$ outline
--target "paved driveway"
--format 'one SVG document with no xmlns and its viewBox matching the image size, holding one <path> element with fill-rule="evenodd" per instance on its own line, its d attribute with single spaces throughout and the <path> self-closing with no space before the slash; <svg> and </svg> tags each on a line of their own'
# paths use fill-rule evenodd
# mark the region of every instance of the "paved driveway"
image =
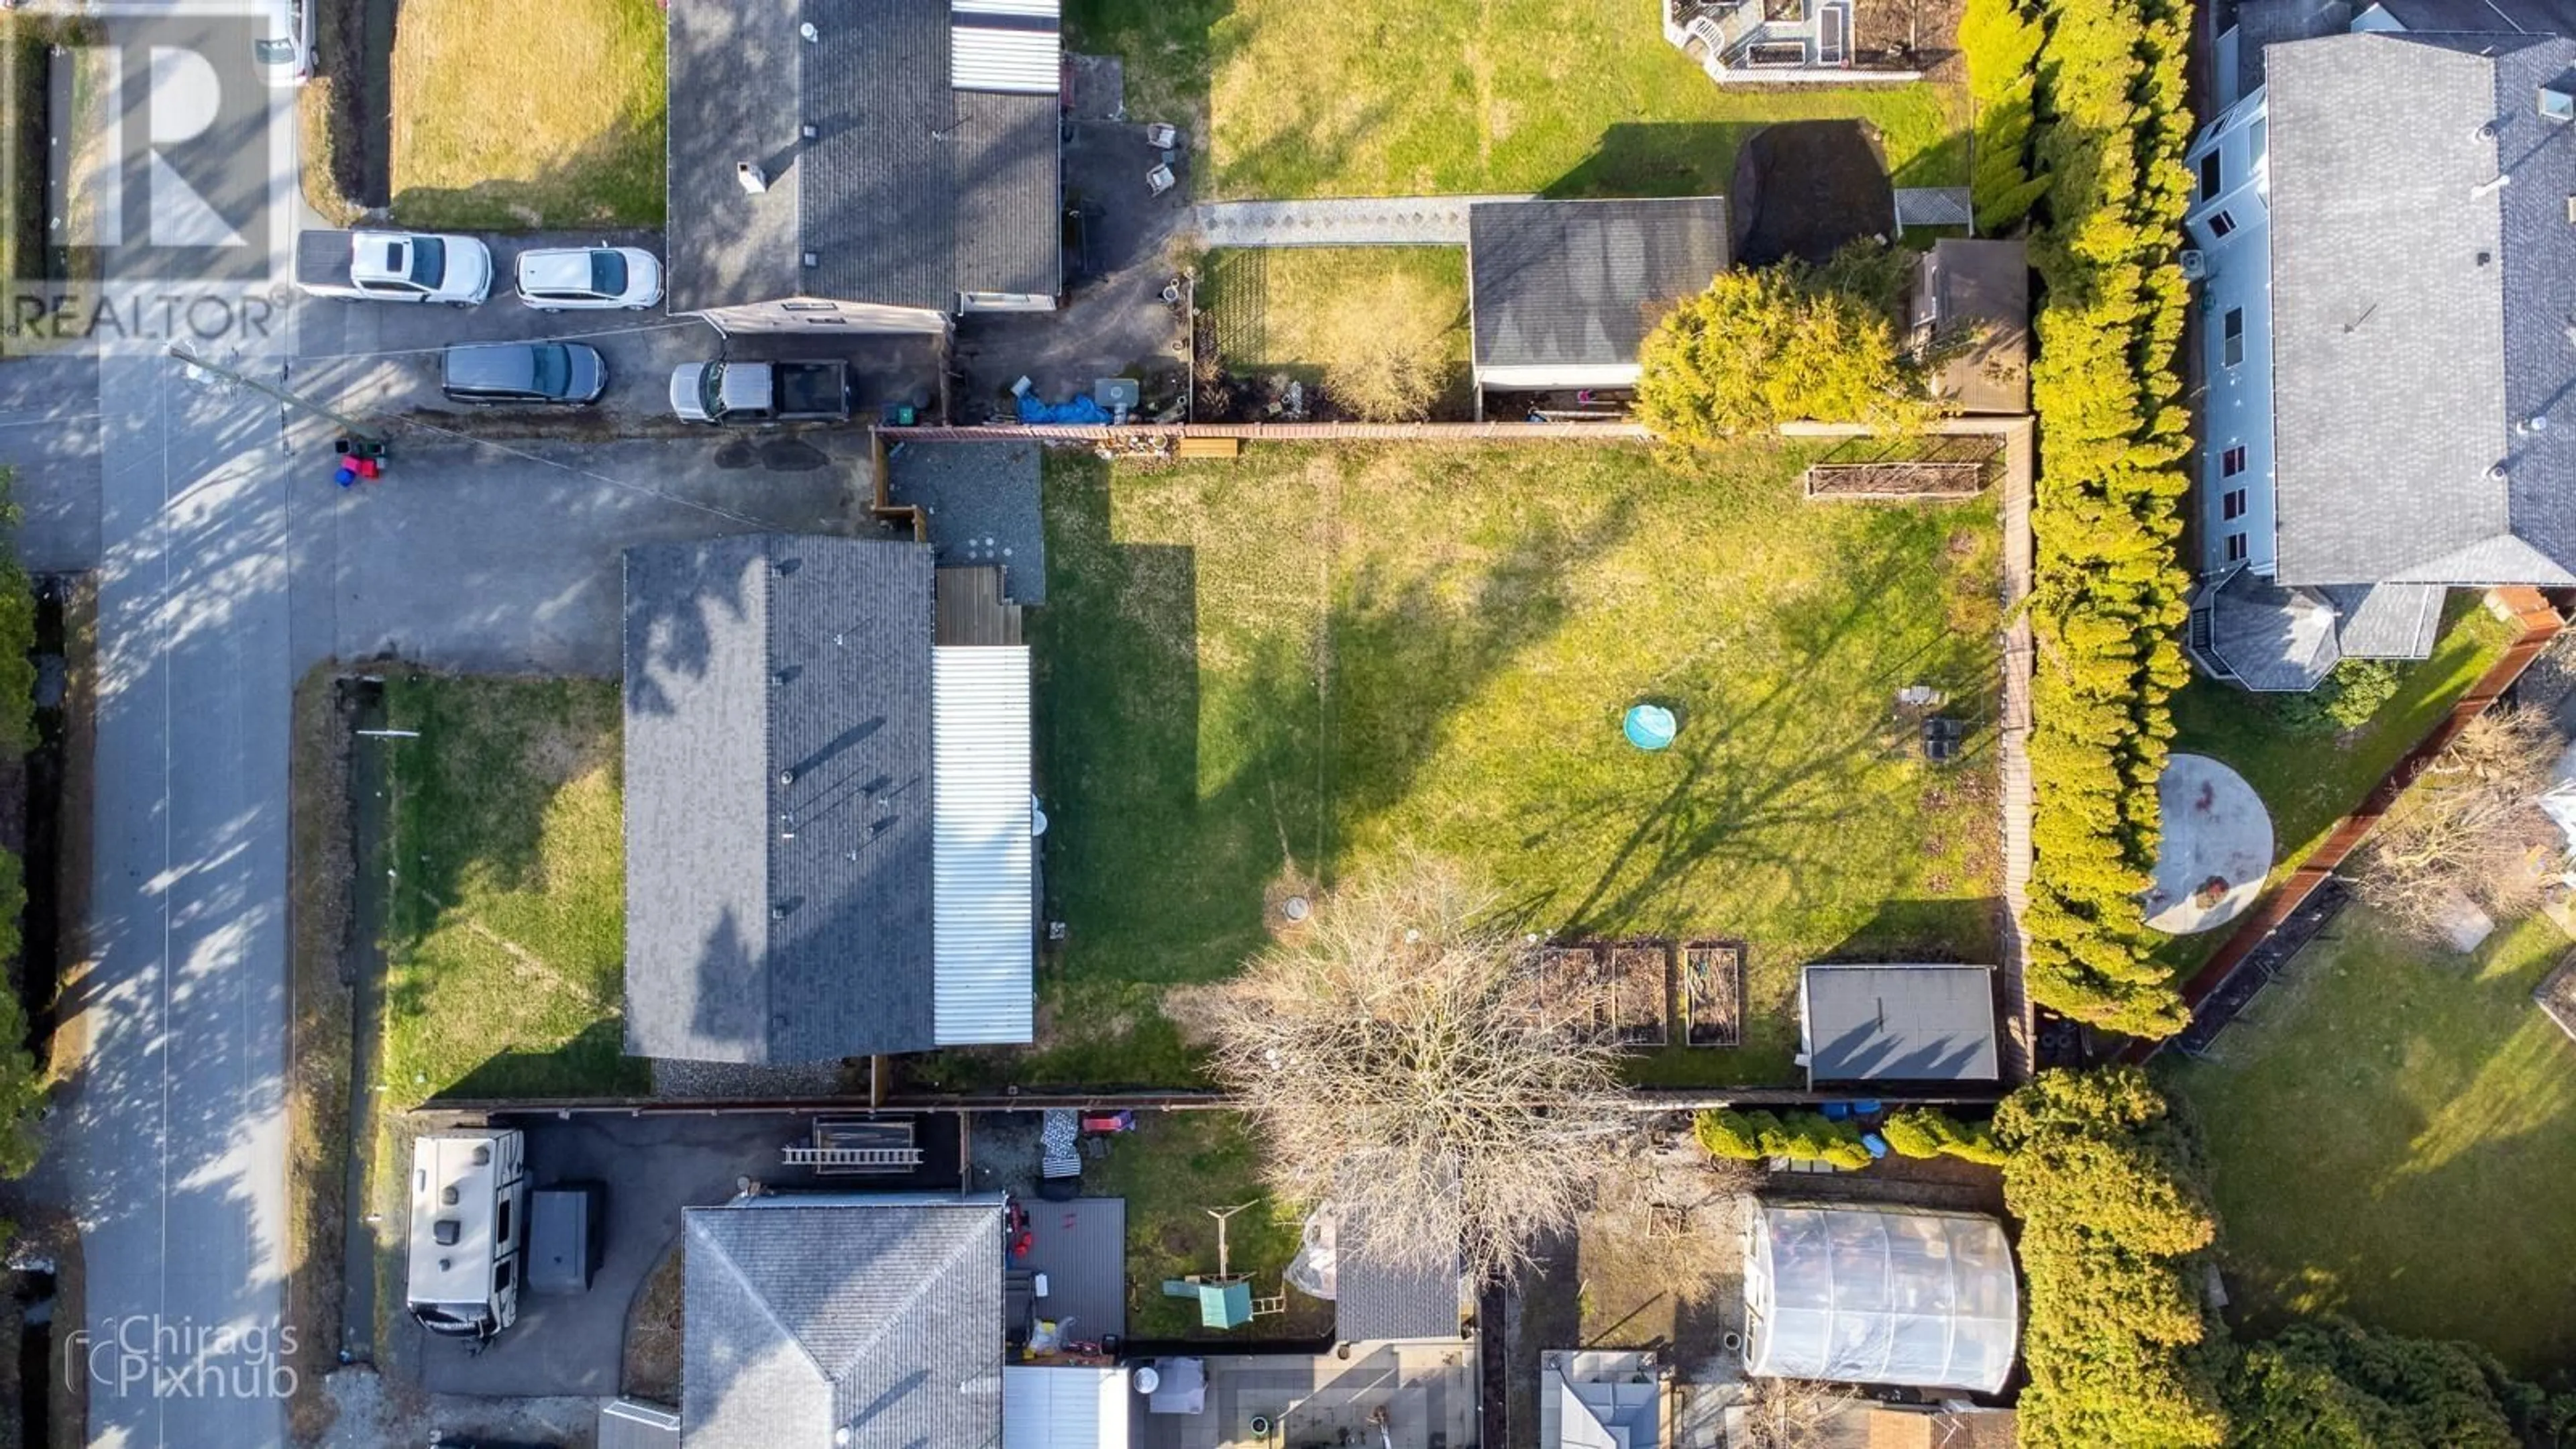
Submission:
<svg viewBox="0 0 2576 1449">
<path fill-rule="evenodd" d="M 386 654 L 460 670 L 614 676 L 620 671 L 621 549 L 638 543 L 763 530 L 848 531 L 867 503 L 867 434 L 843 428 L 719 436 L 701 428 L 684 440 L 589 443 L 399 439 L 393 464 L 381 482 L 343 491 L 332 482 L 328 455 L 315 455 L 295 478 L 297 545 L 311 582 L 299 584 L 300 670 L 330 655 L 352 661 Z"/>
</svg>

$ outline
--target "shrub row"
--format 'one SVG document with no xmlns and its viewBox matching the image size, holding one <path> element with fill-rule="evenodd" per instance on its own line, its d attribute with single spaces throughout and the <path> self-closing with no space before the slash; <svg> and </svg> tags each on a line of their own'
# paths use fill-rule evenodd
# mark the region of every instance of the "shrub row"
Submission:
<svg viewBox="0 0 2576 1449">
<path fill-rule="evenodd" d="M 1765 1111 L 1742 1113 L 1729 1110 L 1699 1112 L 1694 1121 L 1694 1136 L 1712 1156 L 1748 1161 L 1778 1158 L 1799 1162 L 1822 1162 L 1848 1169 L 1867 1167 L 1873 1159 L 1861 1142 L 1861 1129 L 1849 1122 L 1834 1122 L 1812 1112 L 1790 1113 L 1785 1119 Z"/>
<path fill-rule="evenodd" d="M 1891 1150 L 1908 1158 L 1926 1159 L 1944 1155 L 1986 1165 L 2003 1165 L 2008 1155 L 1995 1141 L 1989 1129 L 1982 1125 L 1964 1124 L 1933 1108 L 1913 1108 L 1898 1111 L 1889 1117 L 1880 1131 Z"/>
<path fill-rule="evenodd" d="M 33 1169 L 42 1145 L 38 1126 L 46 1092 L 42 1075 L 27 1045 L 29 1024 L 14 984 L 21 966 L 22 916 L 26 903 L 22 860 L 12 852 L 0 852 L 0 977 L 0 1177 L 17 1179 Z M 31 580 L 15 555 L 15 530 L 20 510 L 9 498 L 10 471 L 0 468 L 0 751 L 22 756 L 38 742 L 34 718 L 35 602 Z"/>
<path fill-rule="evenodd" d="M 2137 1036 L 2165 1037 L 2188 1018 L 2165 970 L 2151 959 L 2138 897 L 2151 873 L 2159 831 L 2155 788 L 2172 730 L 2166 699 L 2188 674 L 2176 637 L 2187 609 L 2187 580 L 2176 566 L 2188 417 L 2173 364 L 2185 320 L 2186 290 L 2174 253 L 2191 180 L 2180 160 L 2190 131 L 2183 93 L 2189 10 L 2177 0 L 2038 0 L 2027 13 L 2042 27 L 2033 154 L 2047 183 L 2033 258 L 2045 287 L 2032 382 L 2042 441 L 2034 514 L 2037 555 L 2030 610 L 2038 646 L 2033 695 L 2034 875 L 2024 916 L 2031 997 L 2064 1015 Z"/>
</svg>

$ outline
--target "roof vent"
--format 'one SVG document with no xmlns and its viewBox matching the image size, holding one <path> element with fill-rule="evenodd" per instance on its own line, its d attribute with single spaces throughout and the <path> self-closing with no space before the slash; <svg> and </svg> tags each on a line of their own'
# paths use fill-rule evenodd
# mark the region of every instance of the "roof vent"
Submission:
<svg viewBox="0 0 2576 1449">
<path fill-rule="evenodd" d="M 806 268 L 816 268 L 819 264 L 819 254 L 808 250 L 802 254 L 802 265 Z"/>
<path fill-rule="evenodd" d="M 488 1165 L 492 1159 L 491 1149 L 488 1144 L 478 1144 L 473 1150 L 471 1158 L 473 1165 L 479 1166 Z"/>
<path fill-rule="evenodd" d="M 799 35 L 808 43 L 815 43 L 819 41 L 819 29 L 810 21 L 799 24 Z"/>
<path fill-rule="evenodd" d="M 817 126 L 811 123 L 805 123 L 800 128 L 803 139 L 810 141 L 818 138 L 819 130 Z"/>
<path fill-rule="evenodd" d="M 2477 127 L 2474 134 L 2476 140 L 2489 141 L 2496 139 L 2500 131 L 2499 125 L 2493 120 L 2488 120 Z"/>
<path fill-rule="evenodd" d="M 2499 462 L 2492 465 L 2486 472 L 2486 476 L 2489 481 L 2501 483 L 2508 480 L 2508 472 L 2504 463 Z"/>
<path fill-rule="evenodd" d="M 2496 177 L 2473 188 L 2471 194 L 2471 199 L 2482 199 L 2499 191 L 2511 183 L 2511 173 L 2501 171 Z"/>
<path fill-rule="evenodd" d="M 778 782 L 782 786 L 789 786 L 794 784 L 796 777 L 794 769 L 781 769 Z"/>
<path fill-rule="evenodd" d="M 433 1225 L 433 1239 L 436 1244 L 444 1246 L 453 1246 L 459 1242 L 461 1235 L 461 1225 L 457 1219 L 436 1219 Z"/>
<path fill-rule="evenodd" d="M 2576 122 L 2576 76 L 2554 84 L 2538 87 L 2536 93 L 2536 112 L 2542 119 L 2559 123 Z"/>
<path fill-rule="evenodd" d="M 753 161 L 738 161 L 736 165 L 736 177 L 739 185 L 746 193 L 759 194 L 765 192 L 768 186 L 768 178 L 764 169 Z"/>
</svg>

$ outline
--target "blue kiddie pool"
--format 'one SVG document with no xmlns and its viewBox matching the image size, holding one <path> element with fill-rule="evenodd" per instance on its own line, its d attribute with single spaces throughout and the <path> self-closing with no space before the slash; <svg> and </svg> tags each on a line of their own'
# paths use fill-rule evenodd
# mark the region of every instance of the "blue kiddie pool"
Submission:
<svg viewBox="0 0 2576 1449">
<path fill-rule="evenodd" d="M 1626 711 L 1623 722 L 1623 733 L 1630 743 L 1641 750 L 1660 751 L 1671 744 L 1677 733 L 1677 720 L 1669 709 L 1654 704 L 1639 704 Z"/>
</svg>

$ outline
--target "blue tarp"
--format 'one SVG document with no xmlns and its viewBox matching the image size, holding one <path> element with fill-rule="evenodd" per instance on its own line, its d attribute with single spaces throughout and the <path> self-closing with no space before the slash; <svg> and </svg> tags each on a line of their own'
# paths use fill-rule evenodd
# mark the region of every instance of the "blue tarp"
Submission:
<svg viewBox="0 0 2576 1449">
<path fill-rule="evenodd" d="M 1078 396 L 1064 403 L 1051 405 L 1038 401 L 1033 394 L 1022 394 L 1017 400 L 1018 420 L 1024 424 L 1093 425 L 1107 425 L 1112 421 L 1110 413 L 1088 396 Z"/>
</svg>

